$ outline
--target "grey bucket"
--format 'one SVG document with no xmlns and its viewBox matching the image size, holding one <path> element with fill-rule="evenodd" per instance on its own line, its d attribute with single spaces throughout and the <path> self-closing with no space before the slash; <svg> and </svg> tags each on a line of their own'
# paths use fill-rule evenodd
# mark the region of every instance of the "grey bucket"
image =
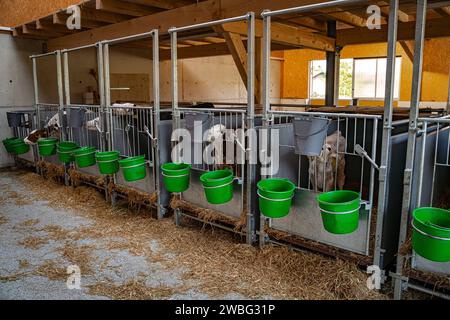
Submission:
<svg viewBox="0 0 450 320">
<path fill-rule="evenodd" d="M 295 153 L 300 155 L 313 156 L 319 156 L 326 139 L 329 124 L 329 120 L 325 118 L 311 117 L 303 117 L 299 118 L 295 118 L 293 123 L 294 127 L 294 131 Z"/>
<path fill-rule="evenodd" d="M 213 118 L 212 114 L 206 113 L 198 113 L 195 112 L 191 113 L 185 113 L 185 121 L 186 129 L 190 132 L 191 136 L 191 140 L 195 143 L 203 143 L 203 136 L 206 131 L 210 129 L 213 125 Z M 200 140 L 194 135 L 194 131 L 196 127 L 201 127 L 201 136 Z"/>
<path fill-rule="evenodd" d="M 87 110 L 84 108 L 71 108 L 69 109 L 68 118 L 68 123 L 69 127 L 76 128 L 82 127 L 85 121 L 85 114 Z"/>
<path fill-rule="evenodd" d="M 23 125 L 25 122 L 25 118 L 23 113 L 15 112 L 7 112 L 7 119 L 9 127 L 15 128 L 23 126 Z"/>
</svg>

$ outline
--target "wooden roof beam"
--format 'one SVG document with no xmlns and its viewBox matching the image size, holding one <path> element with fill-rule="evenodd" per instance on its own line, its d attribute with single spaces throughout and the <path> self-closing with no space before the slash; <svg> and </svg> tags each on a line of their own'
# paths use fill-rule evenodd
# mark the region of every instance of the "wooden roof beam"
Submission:
<svg viewBox="0 0 450 320">
<path fill-rule="evenodd" d="M 105 26 L 105 23 L 86 19 L 81 16 L 81 26 L 82 28 L 93 29 Z M 64 12 L 60 12 L 58 13 L 53 14 L 53 24 L 66 26 L 67 20 L 70 16 Z"/>
<path fill-rule="evenodd" d="M 174 9 L 182 6 L 189 5 L 190 5 L 197 1 L 187 0 L 134 0 L 128 1 L 130 0 L 124 0 L 134 3 L 147 6 L 168 10 Z"/>
<path fill-rule="evenodd" d="M 72 33 L 79 32 L 79 30 L 72 30 L 68 29 L 66 25 L 56 24 L 55 24 L 51 21 L 43 19 L 39 19 L 35 21 L 36 29 L 37 30 L 39 30 L 51 32 L 57 32 L 67 34 Z"/>
<path fill-rule="evenodd" d="M 380 43 L 387 42 L 388 26 L 383 24 L 380 29 L 376 29 L 370 30 L 365 27 L 355 28 L 342 30 L 338 30 L 337 35 L 336 44 L 339 46 L 370 43 Z M 450 17 L 445 18 L 427 20 L 425 30 L 425 37 L 427 38 L 450 37 L 450 28 L 447 27 L 450 25 Z M 404 23 L 399 23 L 398 30 L 398 41 L 405 40 L 414 40 L 415 21 L 411 21 Z"/>
<path fill-rule="evenodd" d="M 411 63 L 412 62 L 414 61 L 414 46 L 412 41 L 399 41 L 399 42 L 401 46 L 405 52 L 407 56 Z"/>
<path fill-rule="evenodd" d="M 351 26 L 358 27 L 366 27 L 366 22 L 367 20 L 357 15 L 347 11 L 344 11 L 340 9 L 331 9 L 329 10 L 321 10 L 317 12 L 322 13 L 325 15 L 325 16 L 338 21 L 342 22 Z"/>
<path fill-rule="evenodd" d="M 302 47 L 325 51 L 335 51 L 335 40 L 329 37 L 300 30 L 294 26 L 278 23 L 272 23 L 271 28 L 272 42 L 288 44 L 292 46 Z M 247 35 L 247 26 L 246 22 L 235 22 L 222 25 L 225 31 L 231 32 L 243 35 Z M 255 33 L 257 37 L 262 37 L 263 33 L 263 26 L 261 20 L 257 20 L 255 26 Z"/>
<path fill-rule="evenodd" d="M 35 25 L 30 25 L 24 24 L 26 25 L 22 25 L 22 30 L 23 34 L 37 35 L 38 36 L 53 38 L 60 37 L 66 34 L 64 32 L 48 31 L 37 30 Z"/>
<path fill-rule="evenodd" d="M 380 7 L 381 13 L 383 17 L 388 18 L 390 9 L 388 2 L 382 1 L 381 0 L 378 4 Z M 398 10 L 398 20 L 401 22 L 408 22 L 412 20 L 413 19 L 410 19 L 409 15 L 401 10 Z"/>
<path fill-rule="evenodd" d="M 93 21 L 98 21 L 113 24 L 113 23 L 117 23 L 130 19 L 130 15 L 126 15 L 108 12 L 94 9 L 94 8 L 85 7 L 81 7 L 81 15 L 82 19 L 92 20 Z"/>
<path fill-rule="evenodd" d="M 446 7 L 432 9 L 436 12 L 443 17 L 449 17 L 450 15 L 450 7 L 448 6 Z"/>
<path fill-rule="evenodd" d="M 161 11 L 161 9 L 156 8 L 152 8 L 145 6 L 133 3 L 116 0 L 96 0 L 96 9 L 120 14 L 123 14 L 136 17 L 140 17 L 153 14 Z"/>
<path fill-rule="evenodd" d="M 285 8 L 322 2 L 324 0 L 285 0 L 281 1 L 265 0 L 248 0 L 243 2 L 242 0 L 209 0 L 171 10 L 163 11 L 158 13 L 129 20 L 95 29 L 82 32 L 49 41 L 48 46 L 49 50 L 71 48 L 94 43 L 99 41 L 118 38 L 141 33 L 146 32 L 154 28 L 158 28 L 161 34 L 167 33 L 168 29 L 173 26 L 178 27 L 205 22 L 220 18 L 226 18 L 233 17 L 244 14 L 249 11 L 260 12 L 265 9 L 276 10 Z"/>
</svg>

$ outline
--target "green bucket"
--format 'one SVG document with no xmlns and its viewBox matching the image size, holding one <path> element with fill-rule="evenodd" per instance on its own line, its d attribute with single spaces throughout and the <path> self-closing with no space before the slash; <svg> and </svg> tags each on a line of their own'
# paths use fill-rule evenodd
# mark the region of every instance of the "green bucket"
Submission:
<svg viewBox="0 0 450 320">
<path fill-rule="evenodd" d="M 97 152 L 95 156 L 97 161 L 98 167 L 101 174 L 114 174 L 118 172 L 119 170 L 119 156 L 121 154 L 117 151 L 111 151 L 107 152 Z"/>
<path fill-rule="evenodd" d="M 9 145 L 11 148 L 11 153 L 18 155 L 24 154 L 28 152 L 30 150 L 30 146 L 29 145 L 25 143 L 23 139 L 15 139 L 10 142 Z"/>
<path fill-rule="evenodd" d="M 186 191 L 189 187 L 190 173 L 191 165 L 182 163 L 166 163 L 161 166 L 162 171 L 163 181 L 166 189 L 170 192 L 178 193 Z"/>
<path fill-rule="evenodd" d="M 13 142 L 21 141 L 20 140 L 20 138 L 16 138 L 12 137 L 13 138 L 7 138 L 3 140 L 2 141 L 3 144 L 5 148 L 8 153 L 14 153 L 13 147 L 12 146 Z"/>
<path fill-rule="evenodd" d="M 233 183 L 234 177 L 232 171 L 228 169 L 218 170 L 205 173 L 200 176 L 200 180 L 203 186 L 207 200 L 211 204 L 223 204 L 229 202 L 233 197 Z"/>
<path fill-rule="evenodd" d="M 74 159 L 73 152 L 80 147 L 74 142 L 70 141 L 64 141 L 66 142 L 61 142 L 57 144 L 57 149 L 58 157 L 61 162 L 66 164 L 74 161 Z"/>
<path fill-rule="evenodd" d="M 145 155 L 139 156 L 131 157 L 121 160 L 119 160 L 119 164 L 122 169 L 124 179 L 129 182 L 131 182 L 144 179 L 146 176 L 146 166 Z"/>
<path fill-rule="evenodd" d="M 83 147 L 73 151 L 73 155 L 76 163 L 79 168 L 83 168 L 88 167 L 95 165 L 96 162 L 95 157 L 96 148 L 94 147 Z"/>
<path fill-rule="evenodd" d="M 343 190 L 334 191 L 323 193 L 317 196 L 317 200 L 319 204 L 322 219 L 325 230 L 334 234 L 348 234 L 357 230 L 359 222 L 360 197 L 359 193 L 353 191 Z"/>
<path fill-rule="evenodd" d="M 56 138 L 42 138 L 37 141 L 40 156 L 50 156 L 56 154 L 56 150 L 57 140 Z"/>
<path fill-rule="evenodd" d="M 259 199 L 259 208 L 262 214 L 271 218 L 282 218 L 289 214 L 296 186 L 289 179 L 279 178 L 271 178 L 262 180 L 257 183 L 258 191 L 257 191 Z"/>
<path fill-rule="evenodd" d="M 418 208 L 413 211 L 413 218 L 412 225 L 413 229 L 412 240 L 412 245 L 415 252 L 419 255 L 429 260 L 437 262 L 450 262 L 450 211 L 444 209 L 428 207 L 424 207 L 422 208 Z"/>
</svg>

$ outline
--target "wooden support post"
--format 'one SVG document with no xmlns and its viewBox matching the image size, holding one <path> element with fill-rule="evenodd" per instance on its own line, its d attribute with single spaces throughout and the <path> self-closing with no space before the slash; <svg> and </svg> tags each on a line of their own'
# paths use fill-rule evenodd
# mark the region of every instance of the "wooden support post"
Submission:
<svg viewBox="0 0 450 320">
<path fill-rule="evenodd" d="M 227 46 L 231 54 L 244 84 L 247 86 L 247 51 L 244 43 L 242 39 L 241 35 L 234 33 L 225 31 L 222 26 L 218 26 L 214 28 L 216 32 L 222 33 L 226 41 Z M 260 90 L 261 69 L 256 66 L 255 95 L 256 103 L 259 104 L 261 103 L 261 88 Z M 261 57 L 261 47 L 259 44 L 259 54 L 258 51 L 258 45 L 256 45 L 256 56 Z M 257 43 L 260 43 L 260 39 L 258 39 Z M 262 62 L 259 62 L 260 67 Z M 261 58 L 258 59 L 261 60 Z"/>
</svg>

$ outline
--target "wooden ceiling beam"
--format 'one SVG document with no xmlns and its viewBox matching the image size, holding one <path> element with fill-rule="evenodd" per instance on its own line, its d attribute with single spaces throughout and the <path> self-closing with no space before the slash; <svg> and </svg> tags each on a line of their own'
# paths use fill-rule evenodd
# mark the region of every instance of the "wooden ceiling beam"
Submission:
<svg viewBox="0 0 450 320">
<path fill-rule="evenodd" d="M 81 16 L 81 26 L 82 28 L 93 29 L 105 26 L 105 23 L 86 19 Z M 53 14 L 53 24 L 66 26 L 67 20 L 70 16 L 64 12 L 60 12 L 58 13 Z"/>
<path fill-rule="evenodd" d="M 38 40 L 47 40 L 51 37 L 48 34 L 44 35 L 29 34 L 24 34 L 22 28 L 22 26 L 20 26 L 13 29 L 13 36 L 16 37 L 31 39 Z"/>
<path fill-rule="evenodd" d="M 436 12 L 443 17 L 449 17 L 450 15 L 450 7 L 448 6 L 446 7 L 432 9 Z"/>
<path fill-rule="evenodd" d="M 296 17 L 298 18 L 294 18 L 286 19 L 286 20 L 297 24 L 304 27 L 311 29 L 315 31 L 324 32 L 326 32 L 326 23 L 310 17 Z"/>
<path fill-rule="evenodd" d="M 390 6 L 389 8 L 389 3 L 385 1 L 381 1 L 377 3 L 380 7 L 381 13 L 383 17 L 388 18 L 389 16 Z M 401 22 L 408 22 L 412 20 L 408 14 L 401 10 L 398 10 L 398 20 Z"/>
<path fill-rule="evenodd" d="M 36 29 L 37 30 L 47 31 L 52 32 L 52 31 L 67 34 L 72 33 L 79 32 L 79 30 L 71 30 L 67 28 L 67 26 L 59 24 L 55 24 L 51 21 L 43 19 L 39 19 L 35 21 Z"/>
<path fill-rule="evenodd" d="M 95 43 L 99 41 L 113 39 L 146 32 L 157 27 L 161 34 L 167 33 L 168 29 L 173 26 L 178 27 L 205 22 L 220 18 L 226 18 L 233 17 L 244 14 L 249 11 L 260 12 L 265 9 L 276 10 L 285 8 L 322 2 L 324 0 L 285 0 L 281 1 L 265 0 L 248 0 L 243 2 L 242 0 L 208 0 L 195 4 L 157 13 L 152 15 L 137 18 L 106 26 L 92 30 L 81 32 L 61 38 L 49 41 L 48 46 L 49 50 L 69 48 Z"/>
<path fill-rule="evenodd" d="M 96 0 L 96 9 L 119 14 L 123 14 L 136 17 L 140 17 L 153 14 L 161 11 L 161 9 L 149 7 L 133 3 L 117 0 Z"/>
<path fill-rule="evenodd" d="M 335 51 L 335 40 L 325 36 L 300 30 L 294 26 L 278 23 L 272 23 L 271 28 L 272 42 L 288 44 L 294 46 L 326 51 Z M 247 35 L 247 26 L 246 22 L 234 22 L 223 25 L 225 31 L 231 32 L 243 35 Z M 257 20 L 255 26 L 255 33 L 257 37 L 262 37 L 263 33 L 263 26 L 261 20 Z"/>
<path fill-rule="evenodd" d="M 342 30 L 338 30 L 337 35 L 336 44 L 340 46 L 370 43 L 378 43 L 387 42 L 388 25 L 382 25 L 380 29 L 376 29 L 370 30 L 365 27 L 348 29 Z M 450 37 L 450 17 L 446 18 L 430 19 L 426 22 L 425 33 L 426 38 Z M 398 36 L 397 34 L 398 41 L 405 40 L 414 40 L 415 21 L 411 21 L 404 23 L 399 23 L 398 30 Z"/>
<path fill-rule="evenodd" d="M 83 7 L 81 9 L 81 15 L 82 19 L 92 20 L 93 21 L 98 21 L 113 24 L 113 23 L 117 23 L 130 19 L 130 15 L 126 15 L 97 10 L 95 8 Z"/>
<path fill-rule="evenodd" d="M 162 9 L 169 10 L 174 9 L 179 7 L 193 4 L 193 3 L 197 1 L 187 0 L 125 0 L 125 1 L 146 6 L 149 6 Z"/>
<path fill-rule="evenodd" d="M 35 25 L 28 25 L 24 24 L 26 25 L 22 25 L 22 30 L 23 34 L 26 34 L 39 36 L 44 37 L 55 38 L 60 37 L 65 35 L 65 33 L 61 32 L 51 31 L 47 31 L 37 30 Z"/>
<path fill-rule="evenodd" d="M 325 16 L 334 20 L 339 21 L 351 26 L 358 27 L 364 27 L 366 26 L 366 22 L 367 20 L 357 15 L 347 11 L 345 11 L 338 9 L 331 9 L 329 10 L 319 10 L 318 12 L 323 14 Z"/>
<path fill-rule="evenodd" d="M 414 42 L 410 41 L 406 41 L 402 40 L 403 41 L 398 41 L 405 52 L 410 62 L 413 62 L 414 60 Z"/>
</svg>

